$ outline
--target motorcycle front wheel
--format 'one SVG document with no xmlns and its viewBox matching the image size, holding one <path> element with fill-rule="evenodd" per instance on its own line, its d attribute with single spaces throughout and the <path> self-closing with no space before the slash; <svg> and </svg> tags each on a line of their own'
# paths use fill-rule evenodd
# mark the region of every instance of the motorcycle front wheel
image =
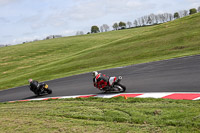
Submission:
<svg viewBox="0 0 200 133">
<path fill-rule="evenodd" d="M 125 86 L 118 83 L 115 85 L 114 84 L 114 88 L 117 88 L 119 92 L 125 92 L 126 91 L 126 87 Z"/>
<path fill-rule="evenodd" d="M 48 88 L 47 91 L 48 94 L 51 94 L 52 92 L 52 90 Z"/>
</svg>

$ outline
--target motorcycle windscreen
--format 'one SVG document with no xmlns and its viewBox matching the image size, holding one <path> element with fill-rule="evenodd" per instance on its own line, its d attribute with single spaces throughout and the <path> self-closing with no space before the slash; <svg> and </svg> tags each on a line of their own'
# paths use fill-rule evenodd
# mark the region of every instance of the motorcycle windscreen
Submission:
<svg viewBox="0 0 200 133">
<path fill-rule="evenodd" d="M 113 83 L 116 81 L 116 77 L 110 77 L 109 80 L 109 84 L 110 86 L 114 84 Z"/>
</svg>

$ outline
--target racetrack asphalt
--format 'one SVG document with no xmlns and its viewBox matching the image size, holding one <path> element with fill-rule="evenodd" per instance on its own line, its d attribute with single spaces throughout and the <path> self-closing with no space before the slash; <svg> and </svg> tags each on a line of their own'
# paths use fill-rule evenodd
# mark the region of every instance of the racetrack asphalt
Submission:
<svg viewBox="0 0 200 133">
<path fill-rule="evenodd" d="M 189 56 L 185 57 L 153 62 L 133 65 L 129 66 L 103 70 L 98 72 L 104 73 L 109 76 L 123 76 L 121 83 L 127 87 L 126 93 L 157 92 L 200 92 L 200 55 L 196 55 L 194 56 Z M 0 102 L 1 102 L 30 99 L 46 97 L 67 96 L 77 95 L 98 94 L 102 93 L 97 89 L 93 87 L 92 77 L 91 73 L 87 73 L 83 74 L 67 77 L 44 82 L 53 90 L 53 94 L 36 97 L 33 92 L 30 91 L 28 85 L 9 89 L 7 90 L 0 91 Z"/>
</svg>

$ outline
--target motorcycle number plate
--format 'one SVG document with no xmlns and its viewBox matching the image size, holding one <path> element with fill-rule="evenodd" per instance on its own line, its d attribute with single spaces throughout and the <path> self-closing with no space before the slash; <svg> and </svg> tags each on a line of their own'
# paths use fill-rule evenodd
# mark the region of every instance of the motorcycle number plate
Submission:
<svg viewBox="0 0 200 133">
<path fill-rule="evenodd" d="M 46 90 L 48 87 L 48 85 L 45 85 Z"/>
</svg>

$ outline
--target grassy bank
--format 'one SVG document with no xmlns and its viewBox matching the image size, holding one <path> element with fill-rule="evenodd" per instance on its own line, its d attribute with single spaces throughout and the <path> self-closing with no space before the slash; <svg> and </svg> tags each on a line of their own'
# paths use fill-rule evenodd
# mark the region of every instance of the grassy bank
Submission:
<svg viewBox="0 0 200 133">
<path fill-rule="evenodd" d="M 27 84 L 27 79 L 32 78 L 41 81 L 54 79 L 90 71 L 128 65 L 161 60 L 191 55 L 200 54 L 200 22 L 200 13 L 192 15 L 174 21 L 159 25 L 116 31 L 94 34 L 61 38 L 41 41 L 18 45 L 0 48 L 0 90 L 23 85 Z"/>
<path fill-rule="evenodd" d="M 188 132 L 198 133 L 200 130 L 200 101 L 173 100 L 163 99 L 151 99 L 129 98 L 126 100 L 122 97 L 116 97 L 118 98 L 106 99 L 99 98 L 77 99 L 69 99 L 57 100 L 41 101 L 10 103 L 0 103 L 0 132 L 43 132 L 96 132 L 100 133 L 107 132 L 105 133 L 114 132 L 112 133 L 121 132 Z"/>
</svg>

